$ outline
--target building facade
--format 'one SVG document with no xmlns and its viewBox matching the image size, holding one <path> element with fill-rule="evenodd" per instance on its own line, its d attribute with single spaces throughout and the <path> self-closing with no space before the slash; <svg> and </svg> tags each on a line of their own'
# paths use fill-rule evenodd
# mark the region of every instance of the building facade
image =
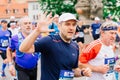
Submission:
<svg viewBox="0 0 120 80">
<path fill-rule="evenodd" d="M 20 2 L 18 1 L 20 0 L 0 0 L 0 12 L 1 10 L 0 15 L 0 19 L 4 19 L 9 20 L 10 16 L 15 16 L 17 20 L 18 19 L 21 18 L 23 16 L 28 15 L 28 3 L 26 1 Z"/>
<path fill-rule="evenodd" d="M 25 16 L 29 16 L 32 21 L 37 21 L 38 19 L 38 15 L 43 11 L 40 10 L 40 6 L 38 0 L 0 0 L 0 12 L 1 10 L 0 15 L 0 20 L 3 19 L 5 19 L 9 21 L 9 20 L 11 16 L 15 16 L 16 20 L 18 20 L 22 17 Z"/>
<path fill-rule="evenodd" d="M 41 11 L 39 2 L 36 0 L 30 0 L 32 1 L 28 1 L 28 16 L 29 16 L 31 20 L 35 22 L 39 20 L 38 19 L 40 15 L 40 13 L 43 11 Z"/>
</svg>

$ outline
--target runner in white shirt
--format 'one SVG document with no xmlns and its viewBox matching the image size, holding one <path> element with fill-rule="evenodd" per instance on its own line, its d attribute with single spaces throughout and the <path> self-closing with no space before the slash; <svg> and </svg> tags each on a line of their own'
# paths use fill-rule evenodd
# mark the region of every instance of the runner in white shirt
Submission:
<svg viewBox="0 0 120 80">
<path fill-rule="evenodd" d="M 19 30 L 20 29 L 16 28 L 16 23 L 14 22 L 15 23 L 10 23 L 10 28 L 7 28 L 12 32 L 12 36 L 16 35 L 17 33 L 18 35 Z"/>
<path fill-rule="evenodd" d="M 103 23 L 100 29 L 101 30 L 100 33 L 100 38 L 90 43 L 83 51 L 80 56 L 79 60 L 82 64 L 84 66 L 89 67 L 91 68 L 93 72 L 91 77 L 86 80 L 115 80 L 115 75 L 114 71 L 116 70 L 116 71 L 120 72 L 120 65 L 116 65 L 115 67 L 115 61 L 116 63 L 114 53 L 112 45 L 114 42 L 116 37 L 117 29 L 117 24 L 114 22 L 111 21 Z"/>
</svg>

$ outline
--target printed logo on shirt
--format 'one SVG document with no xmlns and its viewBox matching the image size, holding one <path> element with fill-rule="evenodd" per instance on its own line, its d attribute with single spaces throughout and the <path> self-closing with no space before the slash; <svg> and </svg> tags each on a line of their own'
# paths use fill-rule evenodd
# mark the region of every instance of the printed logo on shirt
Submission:
<svg viewBox="0 0 120 80">
<path fill-rule="evenodd" d="M 108 64 L 110 68 L 108 72 L 106 73 L 112 73 L 114 70 L 115 60 L 114 56 L 113 58 L 105 58 L 105 64 Z"/>
<path fill-rule="evenodd" d="M 74 76 L 74 72 L 73 71 L 65 70 L 61 70 L 60 73 L 59 80 L 72 80 Z"/>
<path fill-rule="evenodd" d="M 75 56 L 77 54 L 73 53 L 72 52 L 72 56 Z"/>
</svg>

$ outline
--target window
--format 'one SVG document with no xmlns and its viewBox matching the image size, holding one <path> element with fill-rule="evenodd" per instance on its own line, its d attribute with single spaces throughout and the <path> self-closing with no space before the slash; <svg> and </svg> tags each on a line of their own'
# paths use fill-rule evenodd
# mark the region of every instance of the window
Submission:
<svg viewBox="0 0 120 80">
<path fill-rule="evenodd" d="M 33 20 L 35 20 L 35 15 L 33 15 Z"/>
<path fill-rule="evenodd" d="M 13 13 L 17 13 L 18 11 L 18 9 L 13 9 Z"/>
<path fill-rule="evenodd" d="M 33 10 L 35 10 L 35 5 L 33 3 Z"/>
<path fill-rule="evenodd" d="M 36 5 L 36 10 L 38 10 L 38 5 Z"/>
<path fill-rule="evenodd" d="M 10 12 L 10 10 L 6 9 L 6 14 L 9 14 Z"/>
<path fill-rule="evenodd" d="M 24 13 L 27 13 L 28 11 L 28 9 L 26 8 L 24 8 Z"/>
<path fill-rule="evenodd" d="M 38 6 L 39 7 L 36 3 L 36 6 L 34 3 L 32 9 L 34 10 L 38 10 Z"/>
<path fill-rule="evenodd" d="M 38 20 L 39 15 L 38 17 L 38 15 L 33 15 L 33 20 Z"/>
</svg>

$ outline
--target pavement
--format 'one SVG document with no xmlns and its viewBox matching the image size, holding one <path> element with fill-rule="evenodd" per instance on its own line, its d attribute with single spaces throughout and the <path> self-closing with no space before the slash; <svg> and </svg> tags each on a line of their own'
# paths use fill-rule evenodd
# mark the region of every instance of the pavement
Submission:
<svg viewBox="0 0 120 80">
<path fill-rule="evenodd" d="M 6 67 L 5 72 L 6 72 L 6 75 L 7 77 L 5 79 L 0 78 L 0 80 L 12 80 L 12 78 L 8 70 L 8 66 Z M 90 43 L 93 40 L 91 36 L 87 34 L 85 35 L 85 42 L 87 44 L 87 43 Z M 38 63 L 38 77 L 37 77 L 37 80 L 40 80 L 40 74 L 41 74 L 40 72 L 42 71 L 40 71 L 40 59 Z M 73 80 L 86 80 L 86 77 L 79 77 L 79 78 L 75 78 Z M 0 58 L 0 65 L 2 65 L 2 59 Z M 120 49 L 117 50 L 116 53 L 118 53 L 120 51 Z M 0 66 L 0 70 L 1 70 L 1 66 Z M 119 47 L 120 48 L 120 47 Z M 120 78 L 119 79 L 120 79 Z"/>
</svg>

